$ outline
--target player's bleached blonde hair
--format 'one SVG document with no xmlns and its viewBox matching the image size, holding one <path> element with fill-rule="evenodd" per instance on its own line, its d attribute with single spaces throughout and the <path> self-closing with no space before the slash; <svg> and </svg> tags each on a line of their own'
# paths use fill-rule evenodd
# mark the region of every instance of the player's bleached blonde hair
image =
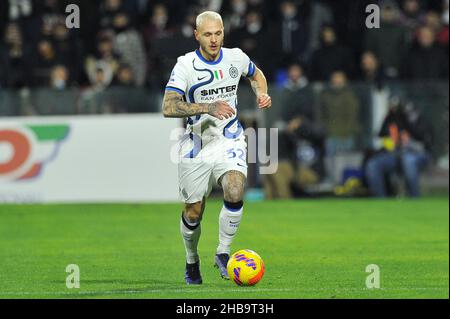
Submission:
<svg viewBox="0 0 450 319">
<path fill-rule="evenodd" d="M 205 11 L 198 15 L 196 19 L 196 29 L 199 29 L 200 25 L 206 20 L 211 20 L 220 21 L 223 27 L 223 21 L 221 16 L 219 13 L 212 11 Z"/>
</svg>

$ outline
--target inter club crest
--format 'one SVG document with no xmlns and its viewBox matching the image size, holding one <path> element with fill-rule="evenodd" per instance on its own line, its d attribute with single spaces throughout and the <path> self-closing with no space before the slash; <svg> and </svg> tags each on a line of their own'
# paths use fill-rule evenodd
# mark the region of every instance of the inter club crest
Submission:
<svg viewBox="0 0 450 319">
<path fill-rule="evenodd" d="M 233 66 L 231 66 L 230 70 L 229 68 L 229 73 L 232 78 L 234 78 L 238 77 L 239 73 L 237 68 Z"/>
</svg>

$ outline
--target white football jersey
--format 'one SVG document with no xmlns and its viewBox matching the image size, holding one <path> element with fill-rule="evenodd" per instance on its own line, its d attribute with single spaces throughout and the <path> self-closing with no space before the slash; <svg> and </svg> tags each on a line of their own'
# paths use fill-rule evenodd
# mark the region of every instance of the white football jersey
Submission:
<svg viewBox="0 0 450 319">
<path fill-rule="evenodd" d="M 208 61 L 203 57 L 198 49 L 183 56 L 179 57 L 166 87 L 166 90 L 172 90 L 184 95 L 185 100 L 190 103 L 211 103 L 220 100 L 226 102 L 236 110 L 235 116 L 231 118 L 223 120 L 218 119 L 208 114 L 203 114 L 189 117 L 187 121 L 186 134 L 192 141 L 199 140 L 190 157 L 194 157 L 199 150 L 213 139 L 223 135 L 226 138 L 233 139 L 237 138 L 243 134 L 243 129 L 238 120 L 237 104 L 237 94 L 238 86 L 241 76 L 252 77 L 256 70 L 255 65 L 241 49 L 237 48 L 222 48 L 217 61 Z"/>
</svg>

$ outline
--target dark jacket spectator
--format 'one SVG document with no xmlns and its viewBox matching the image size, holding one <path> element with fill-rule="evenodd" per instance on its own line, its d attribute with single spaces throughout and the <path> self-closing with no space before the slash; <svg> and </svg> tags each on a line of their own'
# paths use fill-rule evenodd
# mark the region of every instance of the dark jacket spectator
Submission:
<svg viewBox="0 0 450 319">
<path fill-rule="evenodd" d="M 435 43 L 435 35 L 433 31 L 430 27 L 425 26 L 420 28 L 417 42 L 410 50 L 404 66 L 404 77 L 410 79 L 430 79 L 447 78 L 449 73 L 448 56 L 443 48 L 439 46 Z"/>
<path fill-rule="evenodd" d="M 331 25 L 334 21 L 332 12 L 328 4 L 324 1 L 311 1 L 311 6 L 309 23 L 308 30 L 309 34 L 308 39 L 308 53 L 311 53 L 318 49 L 320 45 L 320 35 L 322 26 L 326 24 Z"/>
<path fill-rule="evenodd" d="M 309 85 L 309 81 L 304 74 L 303 68 L 299 64 L 295 63 L 288 67 L 288 80 L 284 86 L 281 105 L 283 106 L 283 118 L 285 122 L 288 122 L 295 117 L 304 117 L 311 121 L 315 121 L 314 110 L 314 98 L 312 89 Z"/>
<path fill-rule="evenodd" d="M 28 84 L 29 61 L 30 61 L 29 51 L 25 43 L 24 44 L 22 33 L 18 25 L 19 24 L 11 23 L 7 25 L 5 32 L 4 45 L 0 44 L 0 87 L 4 87 L 17 88 L 22 87 Z"/>
<path fill-rule="evenodd" d="M 56 65 L 61 64 L 61 60 L 64 60 L 64 57 L 57 56 L 57 52 L 51 39 L 44 38 L 37 43 L 36 51 L 37 55 L 33 60 L 31 74 L 31 84 L 34 86 L 47 86 L 50 82 L 51 74 L 52 70 Z"/>
<path fill-rule="evenodd" d="M 362 54 L 360 64 L 360 69 L 359 80 L 375 85 L 379 89 L 383 88 L 383 83 L 385 80 L 385 76 L 381 65 L 378 59 L 373 52 L 367 51 Z"/>
<path fill-rule="evenodd" d="M 71 80 L 77 83 L 81 75 L 83 55 L 82 54 L 82 48 L 77 38 L 66 28 L 64 23 L 61 22 L 56 24 L 53 31 L 53 41 L 56 53 L 58 57 L 60 63 L 67 67 Z"/>
<path fill-rule="evenodd" d="M 398 18 L 398 12 L 394 6 L 384 6 L 381 13 L 381 28 L 368 29 L 365 38 L 365 50 L 371 51 L 379 58 L 380 62 L 384 69 L 384 72 L 388 77 L 395 78 L 399 76 L 401 67 L 407 48 L 407 34 L 406 29 L 397 22 Z"/>
<path fill-rule="evenodd" d="M 297 4 L 293 1 L 282 1 L 280 5 L 281 16 L 280 19 L 271 29 L 270 41 L 273 43 L 270 47 L 272 48 L 272 56 L 278 58 L 278 63 L 282 65 L 287 63 L 289 61 L 303 59 L 308 47 L 308 40 L 307 21 L 303 15 L 304 13 L 299 10 Z"/>
<path fill-rule="evenodd" d="M 267 60 L 267 35 L 264 28 L 261 14 L 255 11 L 252 11 L 247 14 L 244 27 L 238 29 L 230 34 L 230 47 L 240 47 L 252 60 L 256 64 L 264 68 L 264 64 Z"/>
<path fill-rule="evenodd" d="M 399 20 L 402 26 L 404 26 L 408 32 L 408 35 L 411 36 L 417 28 L 424 22 L 425 18 L 425 13 L 421 7 L 421 4 L 419 0 L 402 0 L 401 7 L 401 12 Z"/>
<path fill-rule="evenodd" d="M 355 72 L 354 61 L 354 57 L 350 49 L 341 45 L 337 41 L 335 31 L 331 26 L 324 26 L 321 33 L 321 47 L 313 53 L 311 64 L 310 77 L 315 81 L 327 81 L 330 77 L 332 73 L 338 70 L 342 70 L 351 78 L 353 77 Z"/>
</svg>

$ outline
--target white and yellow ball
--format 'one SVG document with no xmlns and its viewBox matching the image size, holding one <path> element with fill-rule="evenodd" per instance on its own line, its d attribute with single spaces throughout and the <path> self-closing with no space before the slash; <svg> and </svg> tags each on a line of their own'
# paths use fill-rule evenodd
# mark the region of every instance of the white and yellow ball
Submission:
<svg viewBox="0 0 450 319">
<path fill-rule="evenodd" d="M 264 263 L 260 256 L 255 252 L 251 250 L 245 249 L 244 250 L 240 250 L 234 253 L 230 258 L 227 265 L 227 269 L 230 280 L 234 281 L 237 285 L 242 286 L 252 286 L 259 282 L 262 278 L 264 274 L 265 270 Z"/>
</svg>

